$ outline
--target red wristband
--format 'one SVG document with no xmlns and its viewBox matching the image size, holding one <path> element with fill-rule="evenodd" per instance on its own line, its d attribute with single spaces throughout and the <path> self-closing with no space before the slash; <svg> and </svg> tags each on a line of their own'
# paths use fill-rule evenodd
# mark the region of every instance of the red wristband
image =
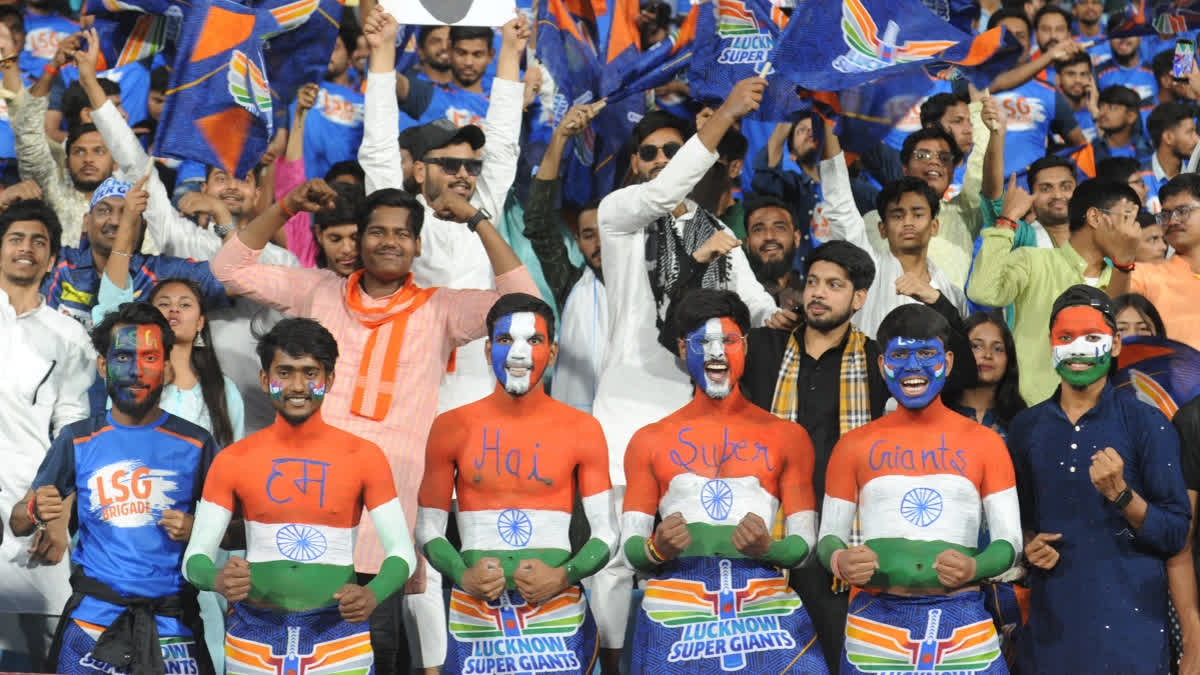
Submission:
<svg viewBox="0 0 1200 675">
<path fill-rule="evenodd" d="M 293 218 L 296 214 L 290 211 L 286 206 L 286 200 L 280 200 L 278 203 L 280 208 L 289 219 Z"/>
<path fill-rule="evenodd" d="M 834 577 L 839 580 L 848 583 L 841 574 L 838 568 L 838 560 L 841 554 L 845 552 L 846 549 L 839 549 L 831 555 L 830 564 L 831 571 Z"/>
<path fill-rule="evenodd" d="M 40 522 L 37 517 L 35 509 L 36 495 L 29 500 L 27 504 L 27 514 L 31 522 L 36 524 Z"/>
<path fill-rule="evenodd" d="M 649 553 L 652 560 L 655 564 L 662 564 L 667 561 L 657 549 L 653 540 L 654 539 L 653 534 L 646 538 L 647 546 L 647 552 Z"/>
<path fill-rule="evenodd" d="M 1117 270 L 1124 273 L 1131 273 L 1133 270 L 1134 272 L 1136 260 L 1132 260 L 1128 263 L 1124 264 L 1118 264 L 1114 259 L 1112 262 L 1112 266 Z"/>
<path fill-rule="evenodd" d="M 43 71 L 48 74 L 52 76 L 59 74 L 61 67 L 55 67 L 51 64 L 48 64 L 43 67 Z"/>
<path fill-rule="evenodd" d="M 1015 232 L 1019 227 L 1019 223 L 1010 218 L 1003 216 L 1001 216 L 996 218 L 995 222 L 996 226 L 1009 228 Z"/>
</svg>

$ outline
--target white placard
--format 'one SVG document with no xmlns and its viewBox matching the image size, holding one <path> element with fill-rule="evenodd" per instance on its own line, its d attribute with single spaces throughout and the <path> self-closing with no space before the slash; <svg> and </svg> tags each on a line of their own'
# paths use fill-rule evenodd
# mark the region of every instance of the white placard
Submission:
<svg viewBox="0 0 1200 675">
<path fill-rule="evenodd" d="M 499 27 L 514 17 L 515 0 L 381 0 L 382 6 L 402 25 L 453 25 Z"/>
</svg>

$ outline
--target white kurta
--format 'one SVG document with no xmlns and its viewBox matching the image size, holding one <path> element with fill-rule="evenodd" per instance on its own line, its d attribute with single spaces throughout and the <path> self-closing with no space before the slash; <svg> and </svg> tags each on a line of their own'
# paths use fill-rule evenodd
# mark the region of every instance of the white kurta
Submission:
<svg viewBox="0 0 1200 675">
<path fill-rule="evenodd" d="M 560 334 L 557 341 L 559 349 L 551 392 L 554 398 L 583 412 L 592 413 L 598 384 L 598 378 L 607 347 L 609 321 L 606 288 L 590 267 L 585 267 L 582 275 L 572 288 L 563 307 Z"/>
</svg>

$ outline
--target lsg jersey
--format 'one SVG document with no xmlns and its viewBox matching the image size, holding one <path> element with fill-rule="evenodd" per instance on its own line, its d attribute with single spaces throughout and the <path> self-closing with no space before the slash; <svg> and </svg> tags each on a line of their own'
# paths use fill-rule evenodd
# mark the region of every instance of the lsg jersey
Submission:
<svg viewBox="0 0 1200 675">
<path fill-rule="evenodd" d="M 1055 116 L 1056 90 L 1049 85 L 1037 80 L 1032 80 L 1012 90 L 992 95 L 1007 116 L 1008 121 L 1005 142 L 1005 176 L 1019 172 L 1046 154 L 1047 141 L 1051 130 L 1051 122 Z"/>
</svg>

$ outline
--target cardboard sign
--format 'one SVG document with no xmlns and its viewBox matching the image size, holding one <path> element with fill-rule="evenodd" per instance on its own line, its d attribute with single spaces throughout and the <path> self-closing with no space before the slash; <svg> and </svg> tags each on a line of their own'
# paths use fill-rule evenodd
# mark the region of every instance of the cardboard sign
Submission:
<svg viewBox="0 0 1200 675">
<path fill-rule="evenodd" d="M 515 0 L 381 0 L 381 4 L 402 25 L 453 25 L 499 27 L 514 17 Z"/>
</svg>

